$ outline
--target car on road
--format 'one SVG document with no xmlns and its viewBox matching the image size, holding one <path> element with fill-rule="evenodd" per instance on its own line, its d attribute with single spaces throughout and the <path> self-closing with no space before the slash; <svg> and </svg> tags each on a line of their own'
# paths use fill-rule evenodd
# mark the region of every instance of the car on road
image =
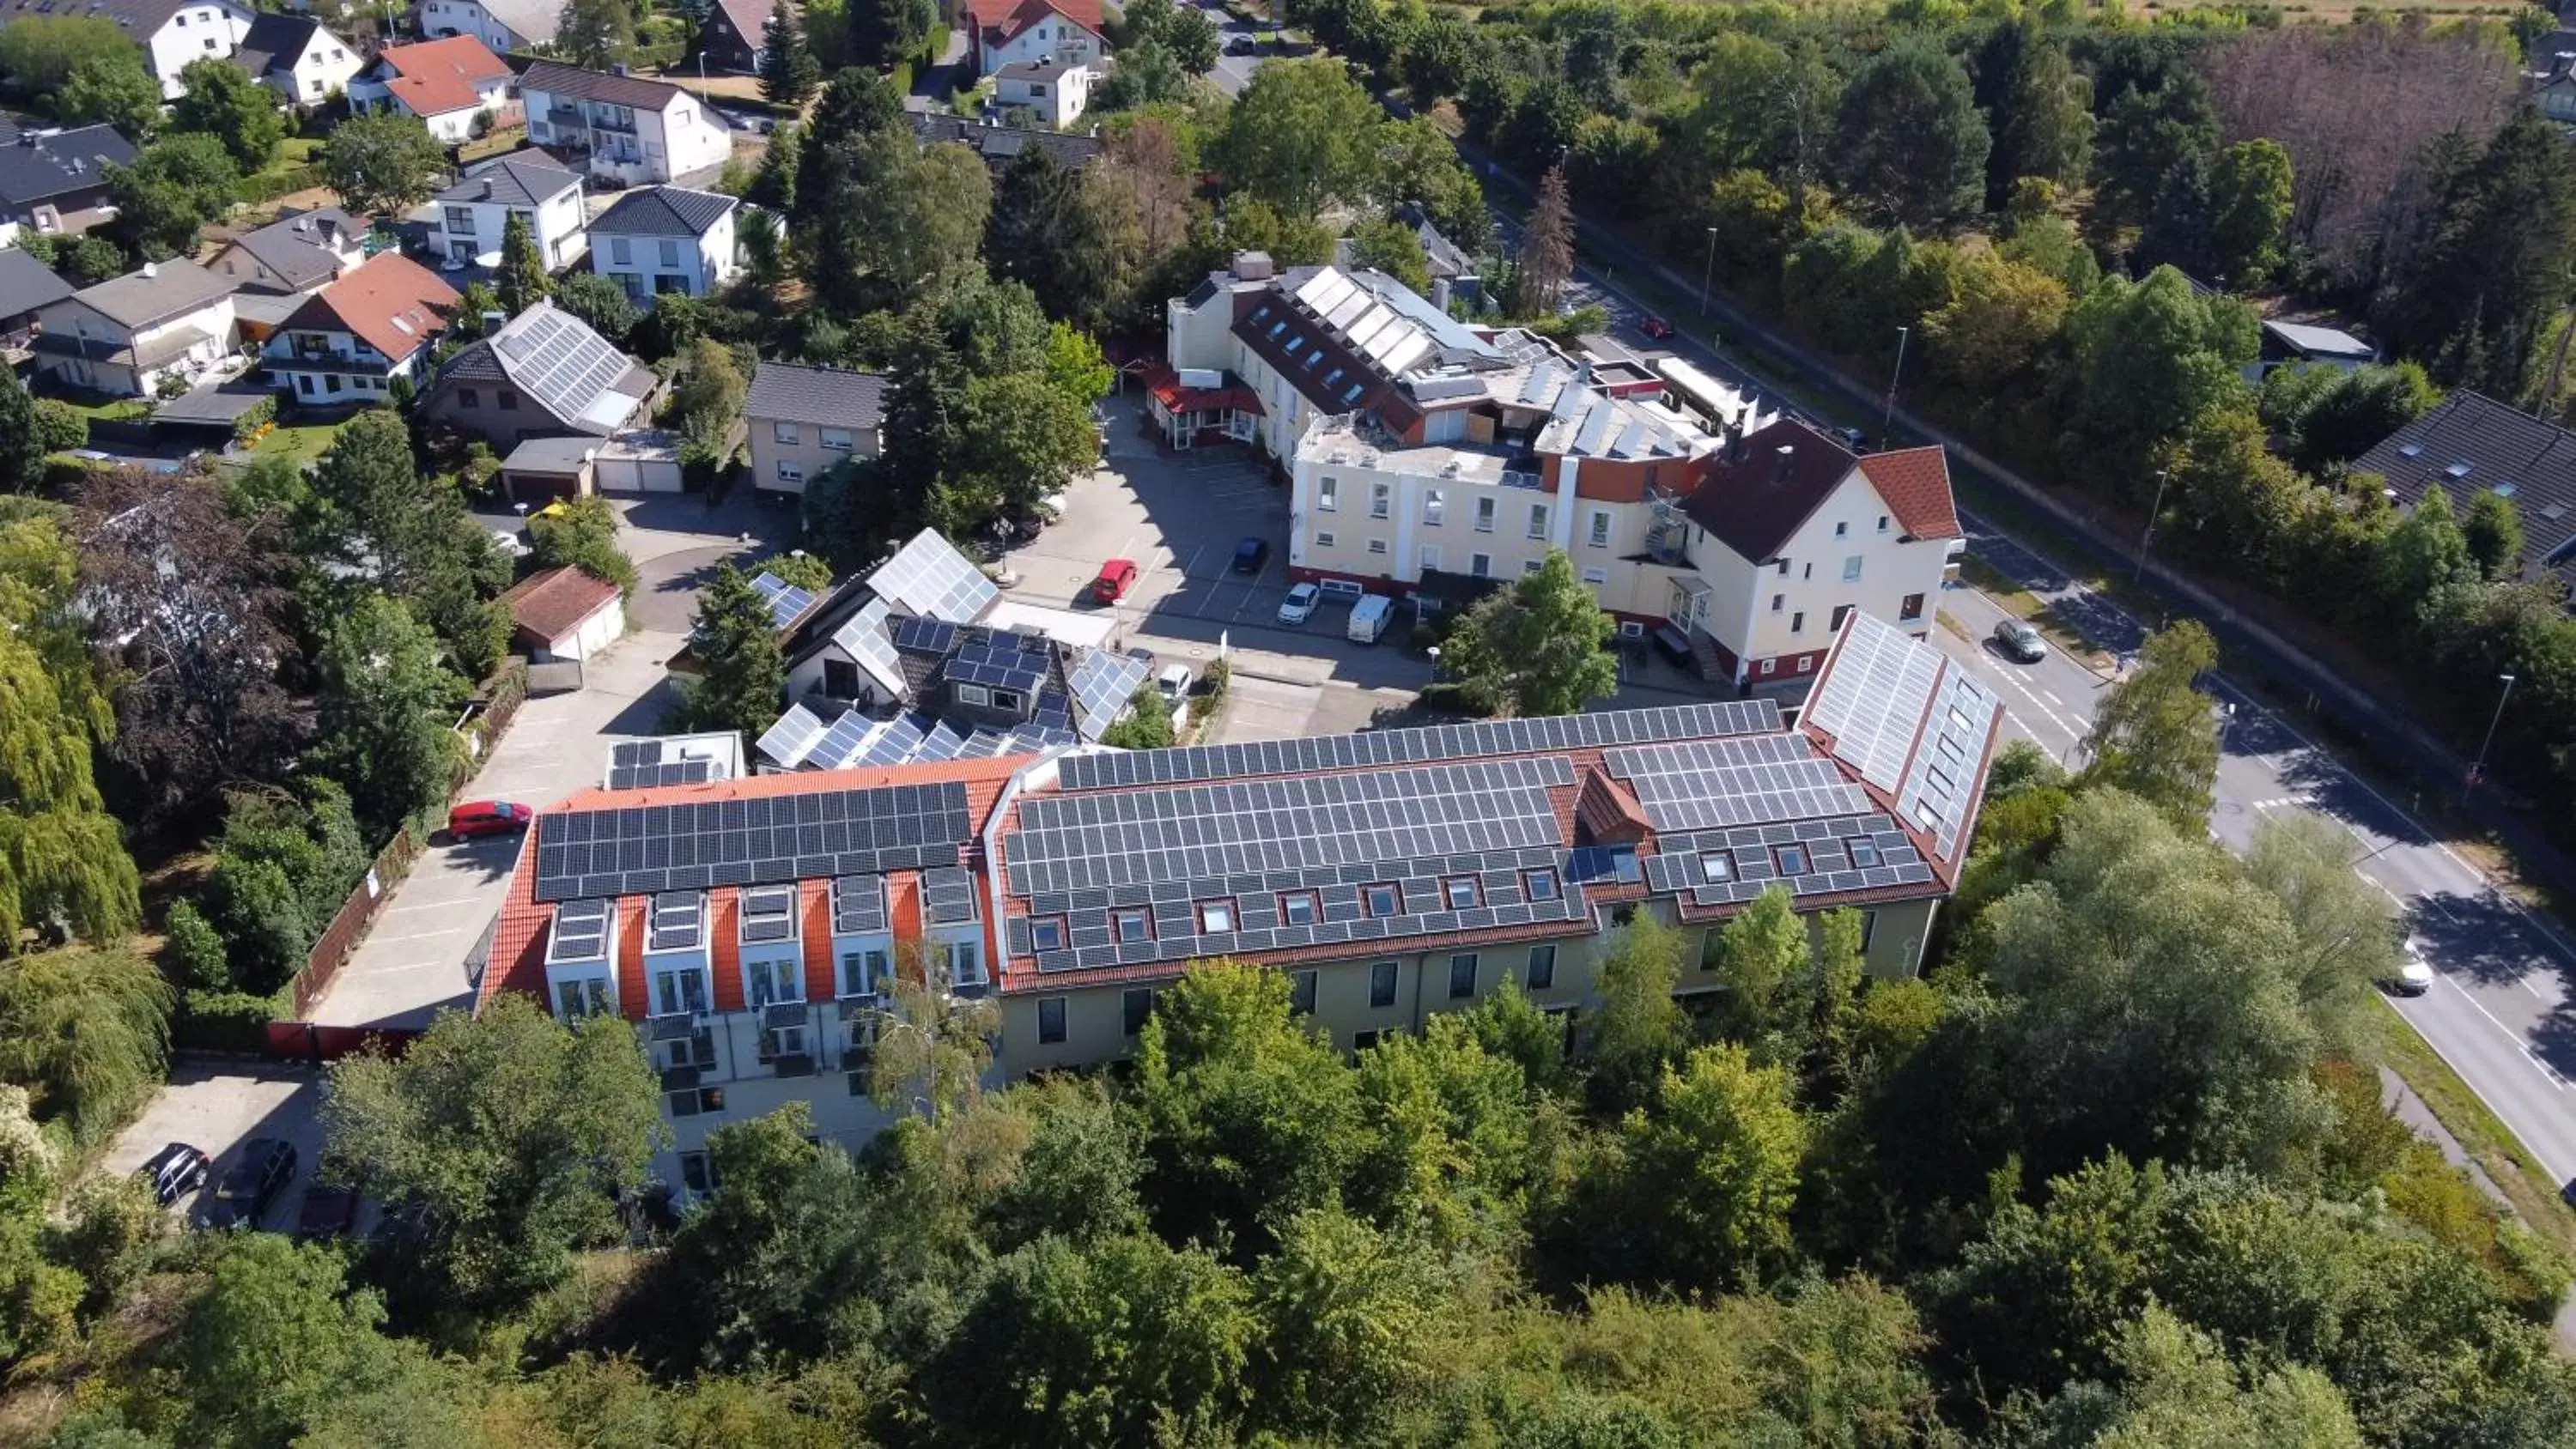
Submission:
<svg viewBox="0 0 2576 1449">
<path fill-rule="evenodd" d="M 182 1142 L 170 1142 L 160 1149 L 136 1170 L 136 1176 L 150 1185 L 158 1205 L 167 1208 L 179 1198 L 203 1185 L 210 1169 L 211 1159 L 200 1149 Z"/>
<path fill-rule="evenodd" d="M 1231 568 L 1236 573 L 1258 574 L 1266 562 L 1270 550 L 1267 541 L 1256 536 L 1247 536 L 1240 540 L 1234 553 Z"/>
<path fill-rule="evenodd" d="M 2419 943 L 2410 938 L 2402 945 L 2402 962 L 2393 977 L 2382 984 L 2392 994 L 2408 996 L 2424 995 L 2430 991 L 2436 974 L 2425 958 Z"/>
<path fill-rule="evenodd" d="M 197 1225 L 206 1229 L 255 1228 L 296 1173 L 298 1154 L 292 1145 L 279 1139 L 255 1138 L 244 1144 L 237 1159 L 201 1198 L 196 1210 Z"/>
<path fill-rule="evenodd" d="M 447 832 L 451 838 L 461 839 L 518 833 L 527 829 L 536 812 L 530 807 L 516 802 L 483 800 L 465 802 L 452 807 L 448 815 Z"/>
<path fill-rule="evenodd" d="M 1282 624 L 1301 625 L 1311 618 L 1319 605 L 1321 594 L 1319 586 L 1311 582 L 1301 582 L 1291 588 L 1277 611 L 1277 619 Z"/>
<path fill-rule="evenodd" d="M 317 1183 L 308 1188 L 299 1212 L 295 1236 L 302 1241 L 320 1241 L 347 1237 L 354 1231 L 360 1196 L 357 1187 Z"/>
<path fill-rule="evenodd" d="M 1114 604 L 1127 594 L 1139 574 L 1138 568 L 1132 561 L 1125 559 L 1111 559 L 1104 564 L 1099 574 L 1087 589 L 1091 602 L 1101 605 Z"/>
<path fill-rule="evenodd" d="M 1997 648 L 2009 658 L 2025 663 L 2035 663 L 2045 657 L 2047 651 L 2045 642 L 2039 630 L 2027 621 L 2018 619 L 2007 619 L 1998 623 L 1991 637 Z"/>
<path fill-rule="evenodd" d="M 1658 316 L 1648 316 L 1639 323 L 1640 331 L 1649 338 L 1660 341 L 1668 339 L 1675 335 L 1675 328 L 1669 321 Z"/>
</svg>

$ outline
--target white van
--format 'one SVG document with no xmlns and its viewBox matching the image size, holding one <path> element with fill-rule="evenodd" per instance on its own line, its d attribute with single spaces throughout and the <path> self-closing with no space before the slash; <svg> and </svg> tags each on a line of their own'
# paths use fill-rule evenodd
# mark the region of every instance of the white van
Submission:
<svg viewBox="0 0 2576 1449">
<path fill-rule="evenodd" d="M 1393 616 L 1393 599 L 1378 595 L 1363 595 L 1352 607 L 1347 628 L 1347 637 L 1354 642 L 1373 644 L 1383 635 Z"/>
</svg>

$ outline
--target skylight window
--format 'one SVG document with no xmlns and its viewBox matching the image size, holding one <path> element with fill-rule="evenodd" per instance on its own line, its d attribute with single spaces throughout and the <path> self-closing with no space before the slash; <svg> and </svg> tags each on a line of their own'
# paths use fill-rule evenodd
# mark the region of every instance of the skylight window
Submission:
<svg viewBox="0 0 2576 1449">
<path fill-rule="evenodd" d="M 2422 445 L 2415 443 L 2408 443 L 2401 446 L 2399 450 L 2401 455 L 2410 459 L 2420 456 L 2422 452 Z"/>
<path fill-rule="evenodd" d="M 2465 460 L 2455 462 L 2444 469 L 2446 476 L 2455 479 L 2465 478 L 2472 470 L 2472 465 Z"/>
</svg>

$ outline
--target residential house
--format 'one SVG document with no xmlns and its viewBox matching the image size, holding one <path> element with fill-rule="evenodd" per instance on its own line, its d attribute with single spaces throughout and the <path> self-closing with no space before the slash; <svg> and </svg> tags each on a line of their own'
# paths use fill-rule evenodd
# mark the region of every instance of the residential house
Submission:
<svg viewBox="0 0 2576 1449">
<path fill-rule="evenodd" d="M 966 0 L 964 12 L 971 42 L 970 55 L 977 75 L 995 75 L 1012 64 L 1060 61 L 1075 65 L 1093 65 L 1105 55 L 1101 0 Z"/>
<path fill-rule="evenodd" d="M 916 112 L 908 116 L 922 145 L 961 144 L 974 151 L 995 174 L 1004 170 L 1025 148 L 1045 149 L 1068 170 L 1081 170 L 1100 154 L 1102 144 L 1095 136 L 1008 126 L 991 119 Z"/>
<path fill-rule="evenodd" d="M 606 438 L 643 424 L 660 386 L 652 372 L 550 301 L 541 301 L 450 357 L 420 404 L 424 415 L 434 421 L 479 435 L 505 450 L 528 438 L 583 435 Z"/>
<path fill-rule="evenodd" d="M 33 345 L 38 373 L 73 387 L 120 396 L 151 396 L 164 376 L 190 377 L 234 349 L 237 333 L 231 284 L 190 260 L 175 258 L 87 288 L 43 309 L 37 319 L 41 331 Z"/>
<path fill-rule="evenodd" d="M 2531 44 L 2529 52 L 2529 81 L 2533 100 L 2547 119 L 2563 126 L 2576 125 L 2576 31 L 2560 29 Z"/>
<path fill-rule="evenodd" d="M 435 138 L 454 146 L 473 138 L 475 117 L 488 114 L 493 125 L 517 124 L 520 116 L 513 94 L 513 72 L 476 36 L 468 34 L 408 45 L 390 46 L 379 52 L 375 64 L 350 84 L 347 91 L 353 108 L 365 111 L 388 109 L 420 119 Z"/>
<path fill-rule="evenodd" d="M 1743 689 L 1805 686 L 1854 609 L 1920 635 L 1962 538 L 1939 448 L 1857 457 L 1838 440 L 1795 421 L 1714 434 L 1685 412 L 1596 386 L 1593 366 L 1524 331 L 1469 328 L 1381 273 L 1306 266 L 1275 274 L 1266 259 L 1246 255 L 1167 309 L 1170 372 L 1148 377 L 1150 404 L 1179 444 L 1211 432 L 1261 443 L 1290 473 L 1289 574 L 1343 594 L 1412 595 L 1428 570 L 1507 579 L 1538 569 L 1550 551 L 1566 552 L 1584 583 L 1630 638 L 1656 638 L 1711 679 Z"/>
<path fill-rule="evenodd" d="M 21 247 L 0 247 L 0 364 L 15 368 L 28 360 L 38 317 L 45 308 L 73 297 L 77 289 Z"/>
<path fill-rule="evenodd" d="M 625 618 L 620 587 L 575 566 L 540 570 L 519 582 L 500 596 L 513 621 L 513 647 L 526 651 L 532 664 L 583 660 L 613 644 L 624 632 Z"/>
<path fill-rule="evenodd" d="M 138 155 L 133 145 L 112 127 L 104 124 L 60 130 L 22 130 L 0 118 L 0 245 L 12 241 L 21 229 L 47 235 L 80 234 L 113 217 L 116 211 L 108 193 L 105 172 L 109 165 L 131 165 Z"/>
<path fill-rule="evenodd" d="M 436 274 L 396 252 L 373 258 L 303 301 L 269 338 L 265 351 L 266 368 L 296 402 L 312 406 L 384 401 L 398 379 L 406 379 L 416 388 L 428 380 L 426 360 L 459 302 L 459 294 Z"/>
<path fill-rule="evenodd" d="M 528 224 L 540 255 L 550 273 L 562 271 L 580 259 L 588 250 L 582 177 L 536 151 L 521 151 L 471 167 L 457 183 L 439 194 L 440 220 L 437 245 L 448 259 L 491 266 L 498 263 L 509 218 L 515 215 Z"/>
<path fill-rule="evenodd" d="M 738 272 L 736 229 L 737 198 L 726 195 L 671 186 L 654 186 L 629 191 L 589 223 L 591 269 L 620 283 L 631 298 L 649 307 L 656 296 L 673 293 L 695 297 L 709 296 Z"/>
<path fill-rule="evenodd" d="M 286 211 L 276 221 L 247 233 L 224 246 L 208 263 L 208 268 L 236 286 L 235 313 L 244 341 L 263 344 L 308 296 L 366 260 L 367 221 L 336 206 L 302 212 Z"/>
<path fill-rule="evenodd" d="M 563 7 L 548 0 L 421 0 L 416 12 L 421 34 L 427 37 L 473 36 L 496 54 L 524 52 L 555 41 Z"/>
<path fill-rule="evenodd" d="M 590 72 L 547 60 L 530 65 L 518 80 L 532 143 L 583 157 L 590 175 L 630 185 L 666 183 L 720 168 L 731 155 L 731 131 L 693 96 L 676 85 L 614 73 Z"/>
<path fill-rule="evenodd" d="M 1431 221 L 1427 212 L 1416 202 L 1399 203 L 1391 216 L 1395 222 L 1413 230 L 1423 249 L 1431 289 L 1428 299 L 1438 309 L 1449 312 L 1453 301 L 1464 303 L 1471 313 L 1483 310 L 1483 298 L 1477 260 L 1448 239 Z M 1336 263 L 1347 270 L 1355 266 L 1352 244 L 1347 236 L 1336 243 Z M 1582 338 L 1587 350 L 1594 350 L 1592 337 Z"/>
<path fill-rule="evenodd" d="M 1860 913 L 1864 970 L 1879 980 L 1912 976 L 1963 866 L 2002 712 L 1995 694 L 1932 645 L 1855 615 L 1794 727 L 1768 698 L 1146 752 L 1066 750 L 586 791 L 542 811 L 518 850 L 477 1004 L 518 991 L 568 1019 L 610 1011 L 634 1020 L 661 1074 L 668 1138 L 655 1169 L 680 1192 L 707 1190 L 707 1134 L 795 1101 L 809 1104 L 817 1135 L 856 1149 L 889 1122 L 864 1089 L 898 971 L 947 995 L 999 1001 L 994 1079 L 1105 1066 L 1131 1054 L 1158 998 L 1195 962 L 1219 957 L 1282 972 L 1297 1013 L 1347 1051 L 1491 999 L 1508 984 L 1572 1031 L 1603 1003 L 1597 974 L 1621 923 L 1643 913 L 1687 938 L 1676 995 L 1704 1000 L 1722 989 L 1714 940 L 1725 923 L 1771 888 L 1785 889 L 1802 919 L 1845 907 Z"/>
<path fill-rule="evenodd" d="M 289 103 L 308 110 L 346 91 L 365 63 L 362 52 L 309 16 L 263 12 L 257 15 L 237 46 L 232 60 L 250 76 L 277 91 Z"/>
<path fill-rule="evenodd" d="M 2442 490 L 2456 515 L 2465 516 L 2479 494 L 2492 492 L 2514 504 L 2525 535 L 2520 577 L 2535 582 L 2550 580 L 2576 592 L 2576 433 L 2509 405 L 2463 389 L 2383 440 L 2353 464 L 2354 473 L 2379 476 L 2397 507 L 2411 511 L 2434 489 Z"/>
<path fill-rule="evenodd" d="M 801 495 L 809 483 L 840 462 L 877 456 L 887 380 L 880 374 L 764 361 L 757 365 L 745 402 L 755 488 L 774 493 Z"/>
<path fill-rule="evenodd" d="M 708 6 L 698 34 L 698 48 L 707 68 L 748 75 L 759 73 L 766 47 L 766 30 L 775 6 L 768 0 L 719 0 Z"/>
<path fill-rule="evenodd" d="M 1035 113 L 1046 126 L 1059 131 L 1070 127 L 1086 108 L 1090 89 L 1106 77 L 1104 72 L 1087 65 L 1055 57 L 1038 60 L 1013 62 L 996 71 L 996 104 L 1004 110 L 1025 109 Z"/>
<path fill-rule="evenodd" d="M 2273 368 L 2283 366 L 2325 366 L 2348 372 L 2378 361 L 2378 350 L 2371 344 L 2330 326 L 2265 320 L 2262 324 L 2258 359 L 2243 370 L 2248 380 L 2257 382 Z"/>
<path fill-rule="evenodd" d="M 204 58 L 230 58 L 258 16 L 254 7 L 232 0 L 78 0 L 0 0 L 0 28 L 35 15 L 78 15 L 111 21 L 142 49 L 146 70 L 161 84 L 165 98 L 174 99 L 185 92 L 178 75 L 188 62 Z"/>
</svg>

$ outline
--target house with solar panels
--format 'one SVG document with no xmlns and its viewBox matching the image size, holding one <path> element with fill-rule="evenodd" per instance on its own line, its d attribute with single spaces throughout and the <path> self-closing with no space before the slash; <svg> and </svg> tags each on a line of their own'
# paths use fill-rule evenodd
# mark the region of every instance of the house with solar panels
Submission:
<svg viewBox="0 0 2576 1449">
<path fill-rule="evenodd" d="M 637 1023 L 660 1077 L 671 1140 L 657 1170 L 683 1193 L 704 1190 L 707 1133 L 794 1100 L 811 1103 L 817 1132 L 856 1148 L 886 1123 L 865 1093 L 894 971 L 956 996 L 999 998 L 1002 1024 L 994 1076 L 1103 1065 L 1130 1053 L 1159 993 L 1198 962 L 1221 957 L 1285 973 L 1296 1009 L 1350 1050 L 1476 1004 L 1510 981 L 1579 1036 L 1611 932 L 1645 913 L 1690 935 L 1696 951 L 1677 988 L 1685 1003 L 1718 990 L 1712 942 L 1722 923 L 1770 888 L 1786 889 L 1802 916 L 1847 907 L 1860 912 L 1866 970 L 1884 978 L 1916 973 L 1938 908 L 1959 879 L 2002 715 L 1997 696 L 1928 643 L 1854 614 L 1794 725 L 1766 698 L 1158 751 L 1076 747 L 584 792 L 542 811 L 522 843 L 479 992 L 524 991 L 566 1017 L 613 1010 Z"/>
<path fill-rule="evenodd" d="M 1276 270 L 1265 256 L 1246 254 L 1167 307 L 1167 362 L 1147 379 L 1152 404 L 1174 438 L 1215 435 L 1249 441 L 1280 467 L 1290 490 L 1289 574 L 1348 600 L 1371 594 L 1411 599 L 1428 614 L 1453 591 L 1422 588 L 1426 579 L 1516 580 L 1561 550 L 1628 639 L 1660 642 L 1677 661 L 1735 692 L 1807 688 L 1847 612 L 1867 612 L 1919 636 L 1931 627 L 1934 600 L 1964 542 L 1939 447 L 1859 455 L 1837 437 L 1751 400 L 1728 422 L 1667 404 L 1527 330 L 1471 327 L 1377 271 L 1325 266 Z"/>
<path fill-rule="evenodd" d="M 540 301 L 449 358 L 420 402 L 425 417 L 486 439 L 505 452 L 528 440 L 570 437 L 608 438 L 642 426 L 662 385 L 652 371 L 547 299 Z"/>
<path fill-rule="evenodd" d="M 1098 739 L 1151 674 L 1152 661 L 1115 648 L 1115 616 L 1047 608 L 1010 599 L 936 531 L 924 530 L 872 572 L 820 600 L 771 579 L 770 595 L 787 657 L 790 707 L 757 743 L 762 768 L 805 771 L 1038 752 Z"/>
</svg>

